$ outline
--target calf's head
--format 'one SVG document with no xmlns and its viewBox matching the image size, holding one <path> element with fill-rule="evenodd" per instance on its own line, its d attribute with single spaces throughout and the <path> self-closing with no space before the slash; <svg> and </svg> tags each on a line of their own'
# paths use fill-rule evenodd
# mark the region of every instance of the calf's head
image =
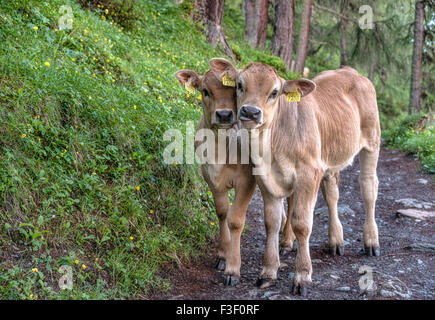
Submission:
<svg viewBox="0 0 435 320">
<path fill-rule="evenodd" d="M 307 79 L 285 80 L 281 78 L 273 67 L 262 63 L 252 63 L 242 70 L 237 70 L 228 60 L 215 58 L 210 61 L 211 69 L 219 79 L 225 77 L 235 81 L 237 98 L 237 116 L 245 129 L 254 129 L 269 125 L 272 121 L 276 110 L 278 106 L 279 97 L 283 94 L 288 95 L 290 99 L 296 101 L 312 92 L 316 87 L 315 83 Z"/>
<path fill-rule="evenodd" d="M 202 93 L 203 114 L 206 125 L 211 128 L 230 128 L 237 121 L 236 112 L 236 99 L 235 88 L 231 86 L 224 86 L 222 80 L 218 79 L 214 73 L 208 70 L 203 76 L 198 75 L 194 70 L 180 70 L 175 73 L 175 76 L 178 80 L 187 90 L 191 90 L 195 89 Z"/>
</svg>

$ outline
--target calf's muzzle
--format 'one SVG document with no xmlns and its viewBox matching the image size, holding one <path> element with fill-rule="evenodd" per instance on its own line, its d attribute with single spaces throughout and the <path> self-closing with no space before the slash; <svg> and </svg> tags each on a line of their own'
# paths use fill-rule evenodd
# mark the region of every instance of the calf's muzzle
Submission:
<svg viewBox="0 0 435 320">
<path fill-rule="evenodd" d="M 234 118 L 233 113 L 233 111 L 229 110 L 217 110 L 216 113 L 216 122 L 219 123 L 232 123 Z"/>
<path fill-rule="evenodd" d="M 260 109 L 256 107 L 246 106 L 248 105 L 243 105 L 240 110 L 239 115 L 239 119 L 242 121 L 254 121 L 259 122 L 261 119 L 262 114 Z"/>
</svg>

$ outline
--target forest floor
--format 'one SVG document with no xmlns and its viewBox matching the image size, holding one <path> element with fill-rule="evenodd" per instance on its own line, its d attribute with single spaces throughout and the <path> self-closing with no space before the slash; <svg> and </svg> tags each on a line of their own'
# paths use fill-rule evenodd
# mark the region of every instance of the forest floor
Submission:
<svg viewBox="0 0 435 320">
<path fill-rule="evenodd" d="M 236 287 L 224 287 L 223 282 L 223 273 L 213 269 L 217 251 L 215 243 L 200 259 L 168 268 L 161 276 L 171 281 L 172 289 L 167 292 L 154 294 L 150 299 L 208 299 L 212 300 L 229 299 L 268 299 L 272 300 L 321 299 L 435 299 L 435 235 L 434 231 L 435 213 L 435 187 L 432 176 L 421 172 L 419 165 L 412 157 L 394 150 L 382 149 L 378 165 L 379 191 L 376 207 L 376 220 L 378 225 L 381 250 L 381 257 L 369 257 L 363 254 L 362 229 L 365 216 L 358 183 L 359 165 L 357 160 L 341 173 L 339 208 L 339 215 L 344 229 L 345 255 L 332 257 L 328 252 L 328 211 L 320 191 L 316 206 L 312 234 L 310 240 L 310 250 L 313 268 L 312 284 L 306 297 L 294 296 L 290 290 L 294 271 L 295 251 L 281 258 L 281 266 L 278 273 L 278 279 L 269 288 L 259 289 L 255 284 L 262 265 L 265 246 L 265 232 L 263 216 L 263 203 L 258 187 L 247 213 L 247 228 L 242 236 L 241 251 L 242 262 L 241 271 L 241 281 Z M 396 213 L 401 209 L 413 209 L 433 213 L 432 217 L 425 218 L 413 218 Z M 375 289 L 363 292 L 358 283 L 363 283 L 370 274 L 361 275 L 362 269 L 370 268 Z"/>
</svg>

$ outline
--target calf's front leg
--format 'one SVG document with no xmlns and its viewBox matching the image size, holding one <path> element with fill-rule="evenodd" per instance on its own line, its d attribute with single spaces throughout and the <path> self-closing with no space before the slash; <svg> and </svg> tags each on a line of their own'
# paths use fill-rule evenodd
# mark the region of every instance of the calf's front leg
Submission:
<svg viewBox="0 0 435 320">
<path fill-rule="evenodd" d="M 255 186 L 256 186 L 254 178 L 250 178 L 250 179 L 239 182 L 235 189 L 235 196 L 233 204 L 230 208 L 227 219 L 227 222 L 230 233 L 230 242 L 226 257 L 226 265 L 224 277 L 224 285 L 235 286 L 240 280 L 240 269 L 241 265 L 240 244 L 241 234 L 244 228 L 247 208 L 255 190 Z"/>
<path fill-rule="evenodd" d="M 230 233 L 227 222 L 227 215 L 229 207 L 229 201 L 227 192 L 218 192 L 212 189 L 212 193 L 219 222 L 219 228 L 218 251 L 218 255 L 215 266 L 216 269 L 221 271 L 225 270 L 226 253 L 227 253 L 230 243 Z"/>
<path fill-rule="evenodd" d="M 304 173 L 300 173 L 294 195 L 295 206 L 291 222 L 293 231 L 298 242 L 298 248 L 295 263 L 295 273 L 293 283 L 293 293 L 305 296 L 307 293 L 308 286 L 311 282 L 312 268 L 309 249 L 309 239 L 311 234 L 313 221 L 313 212 L 320 183 L 321 175 L 319 170 L 313 170 L 312 172 Z"/>
<path fill-rule="evenodd" d="M 256 285 L 262 288 L 269 286 L 273 280 L 277 278 L 277 272 L 280 264 L 279 259 L 279 234 L 282 217 L 281 218 L 282 210 L 282 198 L 276 198 L 267 193 L 263 192 L 264 208 L 264 218 L 266 230 L 266 248 L 264 258 L 263 267 Z"/>
</svg>

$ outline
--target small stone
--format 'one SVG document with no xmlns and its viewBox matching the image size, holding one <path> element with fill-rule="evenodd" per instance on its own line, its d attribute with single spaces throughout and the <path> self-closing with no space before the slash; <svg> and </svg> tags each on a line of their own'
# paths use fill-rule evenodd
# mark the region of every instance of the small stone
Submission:
<svg viewBox="0 0 435 320">
<path fill-rule="evenodd" d="M 401 204 L 406 207 L 411 207 L 419 209 L 422 209 L 423 207 L 419 201 L 415 199 L 409 198 L 403 198 L 405 199 L 401 199 L 395 200 L 395 202 Z"/>
<path fill-rule="evenodd" d="M 261 299 L 265 299 L 273 295 L 278 294 L 279 294 L 279 292 L 267 291 L 266 291 L 261 298 Z"/>
<path fill-rule="evenodd" d="M 380 295 L 384 297 L 394 297 L 396 294 L 393 292 L 387 290 L 381 289 L 379 292 Z"/>
<path fill-rule="evenodd" d="M 418 179 L 417 182 L 423 184 L 427 184 L 428 182 L 428 180 L 424 179 Z"/>
<path fill-rule="evenodd" d="M 400 215 L 416 219 L 425 220 L 426 218 L 435 217 L 435 211 L 426 211 L 411 209 L 400 209 L 396 212 Z"/>
<path fill-rule="evenodd" d="M 342 286 L 344 287 L 340 287 L 336 289 L 338 291 L 347 292 L 351 290 L 351 288 L 347 286 Z"/>
<path fill-rule="evenodd" d="M 340 277 L 336 275 L 331 274 L 330 277 L 336 280 L 338 280 Z"/>
<path fill-rule="evenodd" d="M 433 207 L 434 205 L 433 203 L 420 201 L 412 198 L 405 198 L 401 199 L 395 200 L 396 203 L 399 203 L 406 207 L 420 209 L 429 209 Z"/>
<path fill-rule="evenodd" d="M 424 252 L 435 253 L 435 245 L 430 243 L 414 243 L 406 247 L 405 248 L 405 249 L 418 251 L 420 252 Z"/>
</svg>

